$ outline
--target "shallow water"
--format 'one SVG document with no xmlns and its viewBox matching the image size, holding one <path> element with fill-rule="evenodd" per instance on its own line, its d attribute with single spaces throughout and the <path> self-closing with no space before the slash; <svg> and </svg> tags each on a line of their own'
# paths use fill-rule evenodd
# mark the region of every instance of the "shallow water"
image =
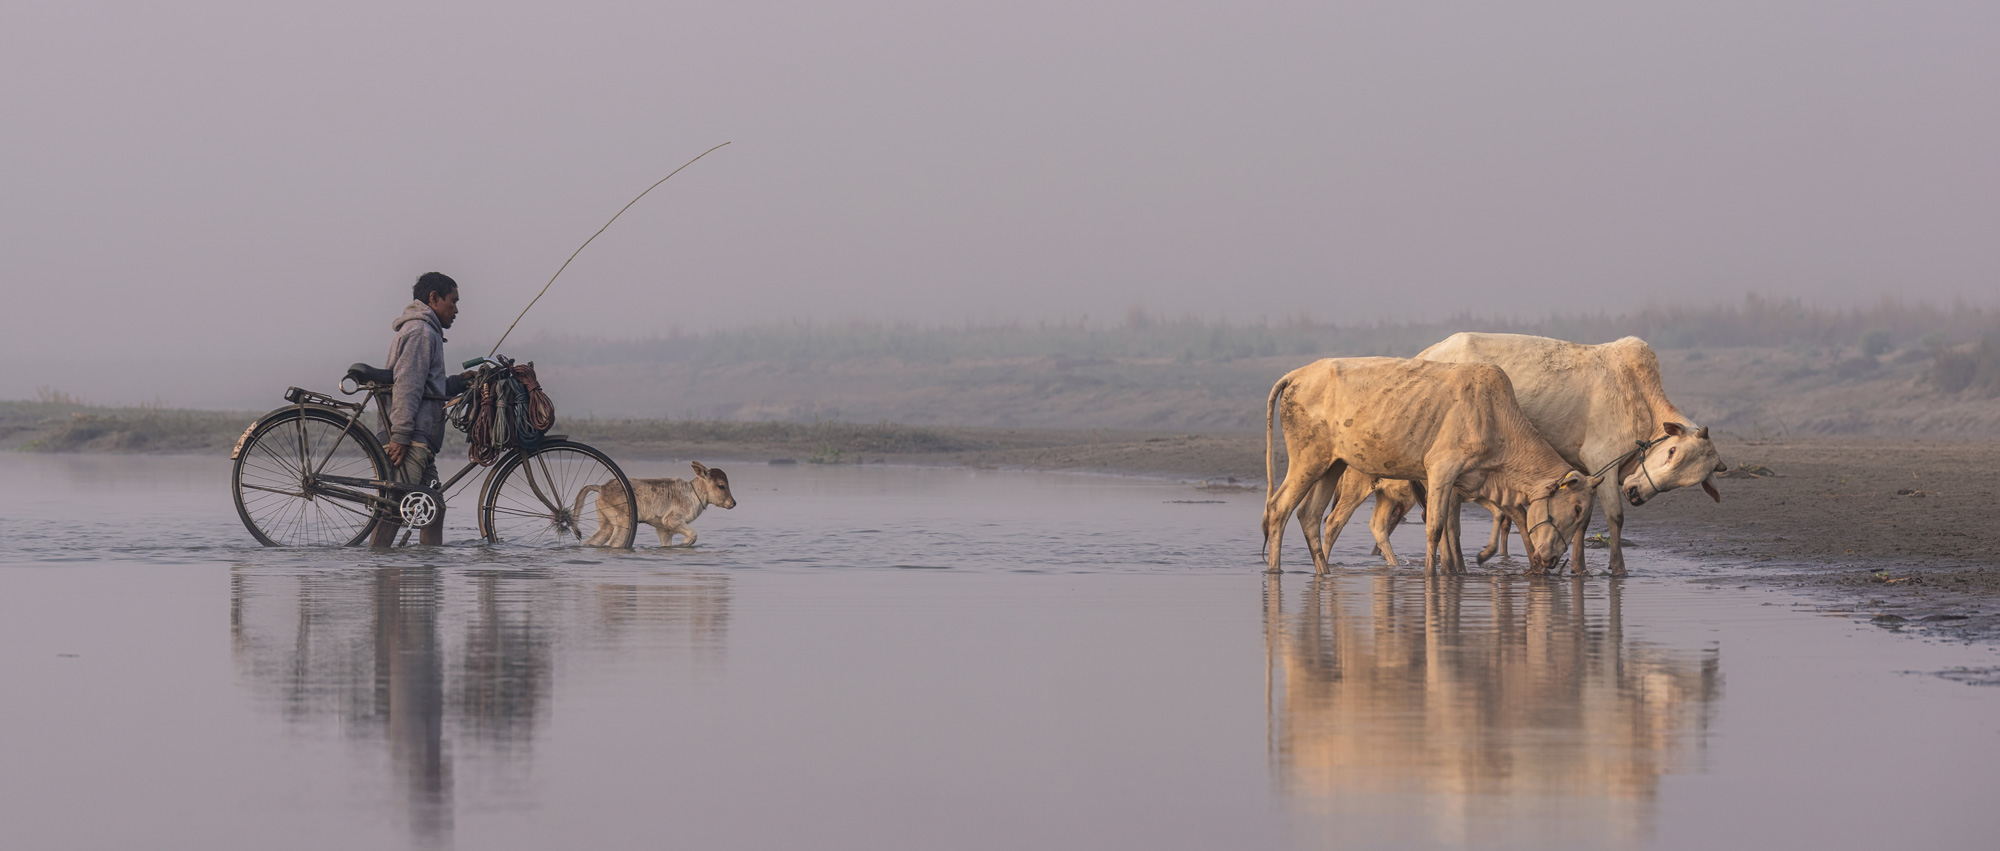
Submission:
<svg viewBox="0 0 2000 851">
<path fill-rule="evenodd" d="M 1210 495 L 1146 479 L 951 470 L 730 466 L 740 508 L 703 515 L 699 548 L 618 553 L 541 553 L 463 543 L 391 553 L 268 550 L 253 545 L 228 503 L 226 462 L 193 458 L 3 456 L 0 471 L 0 848 L 776 848 L 1478 848 L 1989 847 L 2000 816 L 1987 802 L 2000 767 L 2000 689 L 1970 687 L 1921 672 L 1996 665 L 1992 648 L 1923 643 L 1727 580 L 1745 569 L 1671 561 L 1634 549 L 1630 580 L 1483 574 L 1443 581 L 1374 566 L 1361 523 L 1342 540 L 1335 577 L 1261 576 L 1255 525 L 1261 494 Z M 470 541 L 470 498 L 459 496 L 448 541 Z M 634 475 L 684 475 L 685 464 L 632 464 Z M 1399 531 L 1398 548 L 1419 552 L 1420 531 Z M 1486 532 L 1468 512 L 1466 540 Z"/>
</svg>

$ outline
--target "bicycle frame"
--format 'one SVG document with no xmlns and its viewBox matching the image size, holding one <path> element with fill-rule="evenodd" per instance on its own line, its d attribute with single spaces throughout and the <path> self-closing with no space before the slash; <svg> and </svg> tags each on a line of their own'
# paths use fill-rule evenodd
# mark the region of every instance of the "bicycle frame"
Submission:
<svg viewBox="0 0 2000 851">
<path fill-rule="evenodd" d="M 379 399 L 391 392 L 388 385 L 358 384 L 348 395 L 365 392 L 368 396 L 358 403 L 345 401 L 296 387 L 288 388 L 284 398 L 293 405 L 272 412 L 251 425 L 238 440 L 231 454 L 232 460 L 239 455 L 248 439 L 271 416 L 284 412 L 316 409 L 342 419 L 343 429 L 359 433 L 379 452 L 384 447 L 375 433 L 357 424 L 371 402 L 376 403 L 378 421 L 385 432 L 388 428 L 386 403 Z M 304 485 L 311 494 L 368 506 L 379 515 L 391 518 L 399 516 L 401 494 L 433 488 L 387 480 L 313 473 Z M 567 517 L 569 513 L 559 494 L 553 495 L 554 478 L 544 464 L 524 464 L 523 472 L 531 491 L 556 517 Z M 441 506 L 450 491 L 481 465 L 468 461 L 462 468 L 434 489 Z M 310 469 L 322 469 L 337 446 L 335 441 Z M 304 433 L 301 429 L 299 436 L 301 457 L 305 457 Z M 492 467 L 496 472 L 507 458 L 504 454 Z M 494 485 L 491 472 L 482 494 Z M 539 479 L 546 479 L 551 484 L 546 493 Z M 552 434 L 545 439 L 562 440 L 566 435 Z M 392 497 L 379 496 L 377 491 L 388 491 Z M 536 476 L 536 466 L 541 466 L 541 476 Z M 508 453 L 519 453 L 520 449 L 510 449 Z"/>
</svg>

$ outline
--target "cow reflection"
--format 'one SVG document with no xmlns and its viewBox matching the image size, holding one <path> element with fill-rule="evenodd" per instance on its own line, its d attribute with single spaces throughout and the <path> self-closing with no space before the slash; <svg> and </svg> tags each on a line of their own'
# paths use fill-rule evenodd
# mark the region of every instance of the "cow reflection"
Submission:
<svg viewBox="0 0 2000 851">
<path fill-rule="evenodd" d="M 244 566 L 232 575 L 231 621 L 234 656 L 241 677 L 291 722 L 327 728 L 368 747 L 383 746 L 411 833 L 420 846 L 447 846 L 453 837 L 454 773 L 474 776 L 481 793 L 508 796 L 527 776 L 531 745 L 548 712 L 559 632 L 614 651 L 637 631 L 664 632 L 694 648 L 698 657 L 718 653 L 728 625 L 729 591 L 726 577 L 694 577 L 670 584 L 593 584 L 546 573 L 462 571 L 401 567 L 317 573 L 267 572 Z"/>
<path fill-rule="evenodd" d="M 1271 752 L 1282 791 L 1309 813 L 1337 816 L 1417 806 L 1407 824 L 1422 824 L 1421 835 L 1371 837 L 1376 840 L 1485 844 L 1549 841 L 1597 847 L 1643 845 L 1651 833 L 1653 804 L 1662 775 L 1689 769 L 1698 756 L 1720 687 L 1718 650 L 1678 651 L 1624 638 L 1620 580 L 1589 587 L 1584 581 L 1515 577 L 1408 577 L 1383 575 L 1332 577 L 1308 582 L 1290 606 L 1276 580 L 1267 585 L 1266 614 Z M 1362 820 L 1334 819 L 1328 829 L 1349 833 Z"/>
</svg>

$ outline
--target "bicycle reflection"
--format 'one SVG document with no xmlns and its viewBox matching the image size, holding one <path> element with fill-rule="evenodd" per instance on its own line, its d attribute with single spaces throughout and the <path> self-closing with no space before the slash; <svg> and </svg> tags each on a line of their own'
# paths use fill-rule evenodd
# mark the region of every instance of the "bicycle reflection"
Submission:
<svg viewBox="0 0 2000 851">
<path fill-rule="evenodd" d="M 1280 791 L 1304 813 L 1330 816 L 1323 828 L 1346 840 L 1495 845 L 1550 841 L 1599 847 L 1643 845 L 1652 832 L 1652 808 L 1663 775 L 1695 769 L 1720 690 L 1719 650 L 1682 651 L 1625 638 L 1621 580 L 1544 579 L 1513 576 L 1432 578 L 1386 575 L 1314 578 L 1288 602 L 1277 578 L 1267 583 L 1265 603 L 1270 751 Z"/>
<path fill-rule="evenodd" d="M 476 777 L 481 796 L 511 797 L 527 783 L 534 737 L 547 719 L 553 689 L 556 647 L 566 647 L 566 655 L 615 654 L 635 640 L 686 648 L 699 668 L 718 665 L 727 635 L 731 591 L 726 575 L 691 575 L 667 583 L 623 584 L 582 582 L 548 572 L 454 570 L 415 566 L 292 574 L 238 566 L 231 581 L 231 644 L 240 677 L 290 722 L 334 729 L 361 747 L 385 751 L 396 795 L 417 846 L 449 847 L 454 827 L 455 773 Z"/>
</svg>

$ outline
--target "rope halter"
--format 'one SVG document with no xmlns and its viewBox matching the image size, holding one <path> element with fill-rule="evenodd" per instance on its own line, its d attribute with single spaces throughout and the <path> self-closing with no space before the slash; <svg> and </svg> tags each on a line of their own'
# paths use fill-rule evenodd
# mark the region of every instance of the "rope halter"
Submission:
<svg viewBox="0 0 2000 851">
<path fill-rule="evenodd" d="M 1646 466 L 1646 458 L 1652 447 L 1668 439 L 1671 435 L 1664 434 L 1651 440 L 1635 440 L 1635 448 L 1626 452 L 1609 462 L 1592 475 L 1593 478 L 1604 475 L 1606 471 L 1616 468 L 1637 453 L 1638 459 L 1639 471 L 1644 475 L 1648 486 L 1653 488 L 1657 496 L 1659 489 Z"/>
</svg>

